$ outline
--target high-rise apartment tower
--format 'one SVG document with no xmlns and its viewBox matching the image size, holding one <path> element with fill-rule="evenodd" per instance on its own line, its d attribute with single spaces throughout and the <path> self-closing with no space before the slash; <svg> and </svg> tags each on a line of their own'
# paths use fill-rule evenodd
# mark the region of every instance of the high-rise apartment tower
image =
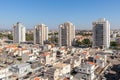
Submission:
<svg viewBox="0 0 120 80">
<path fill-rule="evenodd" d="M 105 18 L 102 18 L 92 23 L 93 25 L 93 47 L 105 48 L 109 48 L 110 44 L 110 25 L 109 21 L 105 20 Z"/>
<path fill-rule="evenodd" d="M 66 22 L 63 24 L 59 25 L 59 40 L 58 38 L 59 42 L 59 46 L 72 46 L 73 41 L 75 37 L 75 28 L 74 24 L 73 24 L 70 22 Z"/>
<path fill-rule="evenodd" d="M 46 25 L 42 24 L 41 24 L 39 25 L 38 25 L 34 27 L 34 44 L 37 44 L 44 45 L 44 42 L 48 40 L 48 27 Z"/>
<path fill-rule="evenodd" d="M 27 41 L 26 40 L 26 34 L 25 36 L 26 31 L 25 27 L 19 22 L 16 23 L 18 24 L 14 24 L 13 27 L 13 43 L 19 43 Z"/>
</svg>

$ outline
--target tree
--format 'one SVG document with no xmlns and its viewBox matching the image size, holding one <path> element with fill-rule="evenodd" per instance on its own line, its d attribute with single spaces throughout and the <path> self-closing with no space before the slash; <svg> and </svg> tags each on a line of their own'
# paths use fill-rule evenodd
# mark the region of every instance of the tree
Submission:
<svg viewBox="0 0 120 80">
<path fill-rule="evenodd" d="M 1 32 L 0 34 L 0 38 L 3 38 L 3 34 Z"/>
<path fill-rule="evenodd" d="M 47 40 L 50 41 L 52 43 L 58 43 L 58 37 L 54 36 L 53 36 Z"/>
<path fill-rule="evenodd" d="M 54 40 L 57 44 L 58 42 L 58 38 L 56 36 Z"/>
<path fill-rule="evenodd" d="M 76 45 L 78 46 L 82 44 L 79 40 L 76 40 Z"/>
<path fill-rule="evenodd" d="M 17 60 L 20 61 L 23 59 L 20 57 L 18 57 Z"/>
<path fill-rule="evenodd" d="M 58 32 L 55 32 L 54 35 L 58 35 Z"/>
<path fill-rule="evenodd" d="M 26 40 L 29 41 L 33 41 L 33 34 L 27 34 L 26 32 Z"/>
<path fill-rule="evenodd" d="M 90 40 L 88 39 L 84 39 L 83 41 L 82 39 L 82 44 L 85 45 L 90 45 Z"/>
<path fill-rule="evenodd" d="M 111 43 L 110 41 L 110 46 L 113 47 L 117 47 L 117 42 L 113 41 Z"/>
<path fill-rule="evenodd" d="M 13 40 L 13 38 L 12 34 L 8 34 L 7 36 L 9 40 Z"/>
</svg>

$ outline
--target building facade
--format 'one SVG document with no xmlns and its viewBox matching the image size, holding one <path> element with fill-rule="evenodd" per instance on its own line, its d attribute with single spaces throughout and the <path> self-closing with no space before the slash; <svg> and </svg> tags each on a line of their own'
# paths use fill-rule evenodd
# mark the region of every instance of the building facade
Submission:
<svg viewBox="0 0 120 80">
<path fill-rule="evenodd" d="M 92 23 L 93 25 L 93 47 L 105 48 L 109 48 L 110 44 L 110 25 L 109 21 L 105 20 L 105 18 L 101 18 L 103 19 L 100 19 Z"/>
<path fill-rule="evenodd" d="M 12 65 L 10 69 L 9 70 L 14 74 L 12 75 L 19 77 L 17 78 L 21 78 L 28 74 L 30 71 L 31 73 L 31 67 L 29 63 L 20 63 L 22 64 L 18 64 Z"/>
<path fill-rule="evenodd" d="M 26 31 L 25 27 L 19 22 L 16 23 L 18 24 L 14 24 L 13 27 L 13 43 L 19 43 L 27 41 L 26 40 L 26 34 L 25 36 Z"/>
<path fill-rule="evenodd" d="M 75 27 L 72 23 L 68 22 L 65 23 L 60 25 L 59 28 L 59 40 L 58 38 L 59 42 L 59 46 L 72 46 L 72 43 L 75 37 Z"/>
<path fill-rule="evenodd" d="M 43 45 L 46 40 L 47 42 L 48 38 L 48 27 L 46 25 L 42 24 L 35 26 L 34 31 L 34 44 L 38 44 Z"/>
</svg>

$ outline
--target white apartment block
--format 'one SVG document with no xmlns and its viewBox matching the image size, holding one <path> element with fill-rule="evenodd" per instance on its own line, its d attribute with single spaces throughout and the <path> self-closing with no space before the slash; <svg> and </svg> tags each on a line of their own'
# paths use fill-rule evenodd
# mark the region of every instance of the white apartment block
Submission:
<svg viewBox="0 0 120 80">
<path fill-rule="evenodd" d="M 46 40 L 48 40 L 48 27 L 46 25 L 42 24 L 35 26 L 34 31 L 34 44 L 38 44 L 43 45 Z"/>
<path fill-rule="evenodd" d="M 75 78 L 78 78 L 79 76 L 80 80 L 94 80 L 95 76 L 94 72 L 95 70 L 98 66 L 96 66 L 96 64 L 92 62 L 87 62 L 82 64 L 77 68 L 74 70 L 76 71 L 80 74 L 75 75 Z"/>
<path fill-rule="evenodd" d="M 93 47 L 107 48 L 109 48 L 110 44 L 110 25 L 109 21 L 105 20 L 105 18 L 101 18 L 103 19 L 100 19 L 92 23 L 93 25 Z"/>
<path fill-rule="evenodd" d="M 59 28 L 59 46 L 72 46 L 72 43 L 75 37 L 75 28 L 74 24 L 73 24 L 69 22 L 65 22 L 65 23 L 60 25 Z"/>
<path fill-rule="evenodd" d="M 26 40 L 26 34 L 25 36 L 26 31 L 25 27 L 20 23 L 18 21 L 16 25 L 15 23 L 13 26 L 13 43 L 19 43 L 27 41 Z"/>
<path fill-rule="evenodd" d="M 12 72 L 9 71 L 9 67 L 5 68 L 0 67 L 0 80 L 10 80 L 11 75 L 12 77 Z"/>
<path fill-rule="evenodd" d="M 11 66 L 10 70 L 13 74 L 13 75 L 18 77 L 19 78 L 23 77 L 24 76 L 30 72 L 31 71 L 31 67 L 30 64 L 26 63 L 21 63 L 23 64 L 16 64 Z"/>
<path fill-rule="evenodd" d="M 48 80 L 61 80 L 61 78 L 62 78 L 69 73 L 70 73 L 71 69 L 70 68 L 70 64 L 57 63 L 53 65 L 54 67 L 49 68 L 45 73 L 45 77 L 48 77 Z"/>
</svg>

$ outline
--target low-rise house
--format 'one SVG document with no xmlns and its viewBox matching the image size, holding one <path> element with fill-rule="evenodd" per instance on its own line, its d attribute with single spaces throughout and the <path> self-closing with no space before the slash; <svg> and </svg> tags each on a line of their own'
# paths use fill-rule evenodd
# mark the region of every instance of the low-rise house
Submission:
<svg viewBox="0 0 120 80">
<path fill-rule="evenodd" d="M 86 58 L 87 60 L 89 56 L 90 57 L 89 51 L 83 51 L 80 55 L 83 63 Z"/>
<path fill-rule="evenodd" d="M 98 54 L 94 56 L 95 62 L 99 67 L 104 68 L 107 64 L 107 55 L 98 55 Z"/>
<path fill-rule="evenodd" d="M 39 55 L 40 49 L 36 48 L 37 47 L 34 47 L 30 48 L 31 53 L 34 54 Z"/>
<path fill-rule="evenodd" d="M 60 47 L 58 51 L 61 53 L 61 57 L 66 56 L 67 55 L 67 51 L 66 47 Z"/>
<path fill-rule="evenodd" d="M 60 80 L 62 76 L 66 76 L 65 75 L 70 73 L 70 64 L 57 63 L 53 65 L 54 66 L 50 68 L 45 72 L 45 76 L 48 77 L 48 80 Z"/>
<path fill-rule="evenodd" d="M 36 60 L 37 59 L 37 55 L 33 54 L 29 52 L 22 54 L 22 62 L 25 62 L 29 60 Z"/>
<path fill-rule="evenodd" d="M 81 62 L 81 56 L 75 56 L 72 58 L 73 62 L 72 68 L 74 68 L 80 66 Z"/>
<path fill-rule="evenodd" d="M 64 75 L 65 74 L 70 73 L 71 69 L 70 64 L 58 63 L 57 63 L 53 65 L 54 68 L 59 69 L 60 73 L 60 75 Z"/>
<path fill-rule="evenodd" d="M 47 76 L 48 80 L 55 80 L 59 79 L 59 70 L 52 67 L 53 68 L 49 68 L 44 74 L 46 78 Z"/>
<path fill-rule="evenodd" d="M 41 53 L 39 57 L 41 58 L 39 58 L 41 63 L 45 65 L 48 64 L 53 64 L 56 60 L 56 53 L 48 52 L 43 52 L 42 55 Z"/>
<path fill-rule="evenodd" d="M 21 63 L 23 64 L 18 64 L 11 66 L 10 70 L 13 74 L 14 75 L 18 77 L 19 78 L 23 77 L 24 76 L 31 71 L 31 67 L 29 63 Z"/>
<path fill-rule="evenodd" d="M 18 47 L 14 45 L 7 45 L 5 46 L 4 47 L 5 51 L 11 52 L 17 49 Z"/>
<path fill-rule="evenodd" d="M 22 56 L 22 54 L 26 53 L 30 53 L 30 50 L 25 48 L 17 48 L 13 50 L 12 53 L 14 56 L 19 55 L 17 56 Z"/>
<path fill-rule="evenodd" d="M 28 62 L 31 66 L 31 69 L 35 69 L 38 70 L 36 68 L 40 69 L 42 67 L 39 61 L 35 60 L 31 60 L 33 61 L 27 61 L 27 64 Z"/>
<path fill-rule="evenodd" d="M 64 63 L 69 64 L 71 65 L 71 69 L 72 69 L 76 67 L 80 66 L 81 62 L 81 56 L 73 56 L 73 58 L 66 59 L 64 62 Z"/>
<path fill-rule="evenodd" d="M 77 68 L 74 70 L 78 72 L 79 73 L 75 75 L 75 78 L 78 78 L 84 80 L 94 80 L 95 76 L 94 72 L 98 66 L 94 63 L 92 62 L 87 62 L 82 64 Z"/>
<path fill-rule="evenodd" d="M 10 80 L 11 76 L 12 76 L 12 72 L 9 71 L 9 67 L 5 68 L 4 67 L 0 67 L 0 80 Z"/>
<path fill-rule="evenodd" d="M 82 58 L 87 59 L 90 55 L 88 51 L 83 51 L 81 55 L 81 57 L 84 57 Z"/>
</svg>

